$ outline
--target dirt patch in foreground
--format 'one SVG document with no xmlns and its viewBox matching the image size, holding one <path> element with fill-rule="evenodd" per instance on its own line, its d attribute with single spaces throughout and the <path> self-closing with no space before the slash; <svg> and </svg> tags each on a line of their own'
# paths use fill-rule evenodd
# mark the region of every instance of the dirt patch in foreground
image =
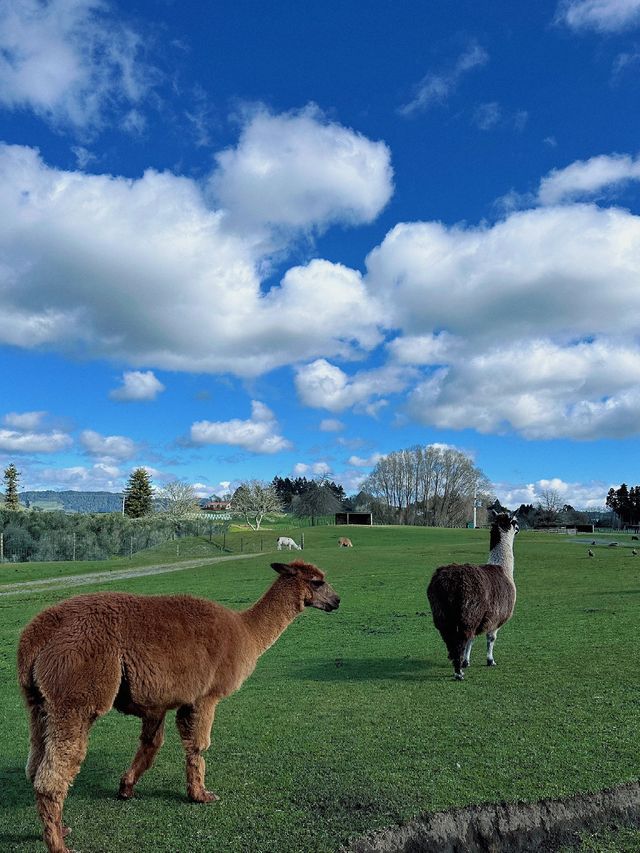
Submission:
<svg viewBox="0 0 640 853">
<path fill-rule="evenodd" d="M 504 803 L 479 805 L 425 815 L 403 826 L 380 831 L 354 841 L 344 848 L 345 853 L 491 853 L 535 851 L 555 851 L 562 845 L 576 845 L 581 834 L 608 826 L 640 826 L 640 781 L 590 794 L 576 795 L 565 799 L 543 800 L 533 803 Z"/>
</svg>

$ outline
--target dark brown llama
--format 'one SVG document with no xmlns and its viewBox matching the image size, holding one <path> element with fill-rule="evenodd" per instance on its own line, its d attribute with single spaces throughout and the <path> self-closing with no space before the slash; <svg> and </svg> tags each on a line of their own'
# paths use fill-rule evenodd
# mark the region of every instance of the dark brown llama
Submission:
<svg viewBox="0 0 640 853">
<path fill-rule="evenodd" d="M 458 680 L 464 680 L 463 669 L 469 665 L 471 650 L 475 637 L 487 633 L 487 666 L 495 666 L 493 649 L 498 629 L 511 618 L 516 600 L 516 589 L 513 577 L 513 543 L 519 527 L 516 517 L 506 513 L 494 514 L 490 534 L 490 551 L 488 565 L 455 564 L 442 566 L 434 572 L 427 591 L 434 622 L 444 641 L 454 668 L 454 677 Z"/>
<path fill-rule="evenodd" d="M 186 754 L 187 793 L 192 802 L 209 803 L 218 798 L 206 789 L 204 753 L 208 747 L 217 702 L 237 690 L 254 669 L 257 661 L 304 608 L 310 606 L 329 612 L 337 609 L 340 600 L 320 569 L 301 560 L 287 564 L 271 563 L 279 576 L 258 602 L 243 612 L 234 612 L 214 602 L 185 595 L 144 596 L 110 592 L 78 596 L 56 604 L 37 615 L 23 631 L 18 648 L 18 678 L 29 711 L 31 747 L 25 773 L 35 788 L 37 808 L 44 827 L 44 840 L 50 853 L 71 853 L 64 840 L 68 830 L 62 823 L 63 804 L 69 787 L 85 757 L 90 725 L 112 708 L 142 718 L 140 744 L 131 766 L 121 779 L 119 796 L 126 799 L 133 797 L 134 786 L 153 761 L 162 743 L 166 711 L 177 708 L 176 722 Z"/>
</svg>

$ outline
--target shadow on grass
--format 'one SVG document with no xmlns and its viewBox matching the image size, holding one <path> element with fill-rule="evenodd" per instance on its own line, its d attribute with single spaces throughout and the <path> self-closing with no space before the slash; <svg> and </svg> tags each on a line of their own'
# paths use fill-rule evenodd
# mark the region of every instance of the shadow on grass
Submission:
<svg viewBox="0 0 640 853">
<path fill-rule="evenodd" d="M 295 666 L 294 677 L 304 680 L 345 682 L 354 681 L 396 680 L 409 681 L 441 680 L 444 676 L 445 668 L 422 658 L 418 659 L 405 657 L 391 658 L 362 658 L 340 657 L 334 659 L 305 662 Z"/>
</svg>

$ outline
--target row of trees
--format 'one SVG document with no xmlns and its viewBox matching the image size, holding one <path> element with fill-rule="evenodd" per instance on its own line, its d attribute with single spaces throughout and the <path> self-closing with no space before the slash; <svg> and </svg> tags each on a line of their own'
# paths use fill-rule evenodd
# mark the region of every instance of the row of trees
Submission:
<svg viewBox="0 0 640 853">
<path fill-rule="evenodd" d="M 474 504 L 485 508 L 491 499 L 490 485 L 487 478 L 468 455 L 454 448 L 432 445 L 415 447 L 391 453 L 379 461 L 362 486 L 363 492 L 371 496 L 372 509 L 379 520 L 388 523 L 436 526 L 460 526 L 473 518 Z"/>
<path fill-rule="evenodd" d="M 635 526 L 640 524 L 640 486 L 637 485 L 630 488 L 624 483 L 617 489 L 610 488 L 606 500 L 606 504 L 619 518 L 623 525 Z"/>
</svg>

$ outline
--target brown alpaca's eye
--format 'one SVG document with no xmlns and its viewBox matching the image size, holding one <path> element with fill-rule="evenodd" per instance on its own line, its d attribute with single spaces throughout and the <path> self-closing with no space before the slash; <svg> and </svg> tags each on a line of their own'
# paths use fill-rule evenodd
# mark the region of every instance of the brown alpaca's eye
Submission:
<svg viewBox="0 0 640 853">
<path fill-rule="evenodd" d="M 319 579 L 315 579 L 311 581 L 311 585 L 315 588 L 319 588 L 323 586 L 324 585 L 324 581 Z"/>
</svg>

